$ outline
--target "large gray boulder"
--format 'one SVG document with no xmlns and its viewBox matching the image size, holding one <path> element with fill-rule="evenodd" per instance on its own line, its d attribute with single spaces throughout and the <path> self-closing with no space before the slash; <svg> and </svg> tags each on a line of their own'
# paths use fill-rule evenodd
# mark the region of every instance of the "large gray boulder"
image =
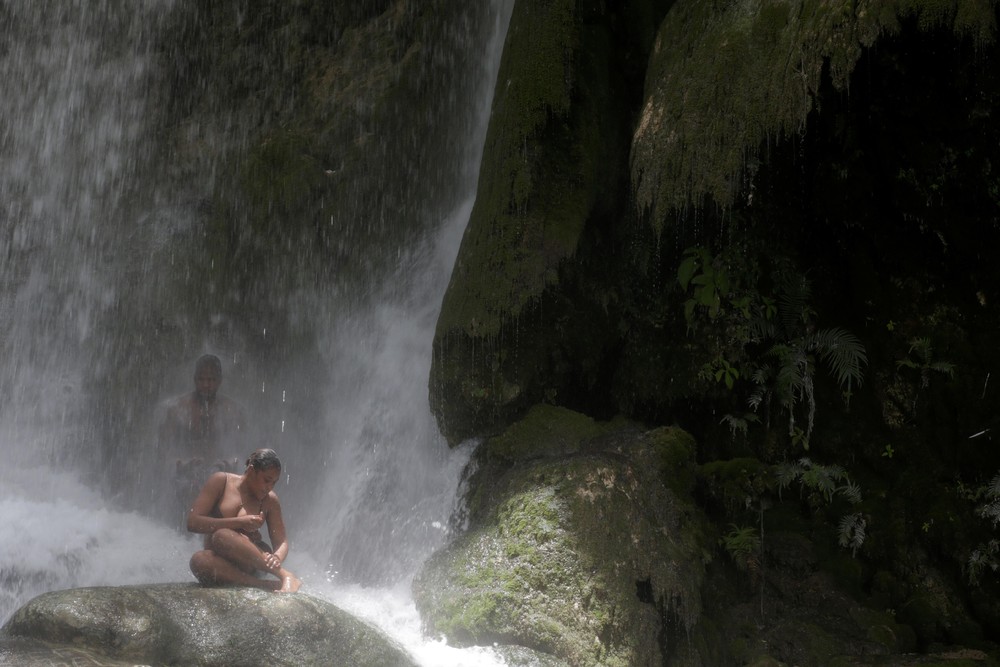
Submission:
<svg viewBox="0 0 1000 667">
<path fill-rule="evenodd" d="M 50 592 L 34 598 L 14 614 L 0 632 L 0 665 L 50 665 L 55 656 L 72 653 L 74 658 L 99 664 L 114 664 L 119 660 L 131 664 L 203 666 L 308 665 L 332 665 L 410 667 L 416 665 L 404 650 L 383 633 L 332 604 L 303 593 L 279 594 L 245 588 L 206 588 L 193 584 L 159 584 L 155 585 L 81 588 Z"/>
</svg>

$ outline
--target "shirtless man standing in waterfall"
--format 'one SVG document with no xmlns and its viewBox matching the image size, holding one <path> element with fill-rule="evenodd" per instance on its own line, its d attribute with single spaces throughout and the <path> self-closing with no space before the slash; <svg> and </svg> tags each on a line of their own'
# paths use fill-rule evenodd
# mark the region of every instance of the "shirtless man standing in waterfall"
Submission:
<svg viewBox="0 0 1000 667">
<path fill-rule="evenodd" d="M 239 452 L 245 452 L 246 420 L 242 406 L 218 392 L 222 382 L 222 367 L 220 359 L 213 355 L 204 355 L 195 362 L 194 390 L 170 401 L 159 426 L 159 457 L 173 461 L 175 467 L 173 483 L 175 498 L 169 510 L 170 522 L 183 530 L 187 510 L 191 500 L 198 492 L 208 475 L 215 471 L 239 472 Z"/>
<path fill-rule="evenodd" d="M 234 585 L 251 586 L 279 592 L 296 592 L 302 582 L 282 566 L 289 549 L 279 500 L 273 489 L 281 474 L 281 464 L 275 452 L 269 449 L 257 449 L 247 461 L 243 475 L 221 471 L 213 473 L 202 488 L 188 514 L 187 527 L 189 531 L 206 534 L 204 548 L 193 555 L 189 564 L 193 573 L 203 585 Z M 260 529 L 266 522 L 271 545 L 262 540 Z M 273 575 L 277 580 L 257 577 L 257 571 Z"/>
<path fill-rule="evenodd" d="M 175 456 L 178 469 L 198 467 L 199 472 L 205 467 L 221 470 L 236 471 L 237 455 L 245 439 L 246 421 L 243 407 L 233 400 L 219 392 L 223 379 L 221 361 L 215 355 L 205 354 L 195 362 L 194 390 L 172 400 L 168 406 L 159 428 L 160 445 L 163 450 Z"/>
</svg>

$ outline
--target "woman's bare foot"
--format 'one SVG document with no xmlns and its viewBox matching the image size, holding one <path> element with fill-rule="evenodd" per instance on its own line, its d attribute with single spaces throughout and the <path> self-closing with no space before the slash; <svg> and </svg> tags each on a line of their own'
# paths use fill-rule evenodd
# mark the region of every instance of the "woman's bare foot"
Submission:
<svg viewBox="0 0 1000 667">
<path fill-rule="evenodd" d="M 301 581 L 296 577 L 288 572 L 286 575 L 282 577 L 281 586 L 278 592 L 294 592 L 298 591 L 301 585 Z"/>
</svg>

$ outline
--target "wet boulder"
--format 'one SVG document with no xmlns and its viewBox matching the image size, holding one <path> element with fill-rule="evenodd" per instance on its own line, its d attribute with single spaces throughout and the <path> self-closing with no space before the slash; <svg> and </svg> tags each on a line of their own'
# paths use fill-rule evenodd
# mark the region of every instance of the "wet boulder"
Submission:
<svg viewBox="0 0 1000 667">
<path fill-rule="evenodd" d="M 51 664 L 52 656 L 82 655 L 101 660 L 157 665 L 304 665 L 343 664 L 392 667 L 411 667 L 415 664 L 405 651 L 383 633 L 332 604 L 306 594 L 278 594 L 246 588 L 207 588 L 192 584 L 159 584 L 155 585 L 81 588 L 45 593 L 28 602 L 11 617 L 0 632 L 0 664 Z"/>
<path fill-rule="evenodd" d="M 577 413 L 542 405 L 502 435 L 483 444 L 477 456 L 478 471 L 470 479 L 470 529 L 432 557 L 413 583 L 416 603 L 429 630 L 457 645 L 509 645 L 526 647 L 577 665 L 619 666 L 667 663 L 665 654 L 676 656 L 690 650 L 689 634 L 700 615 L 700 587 L 710 546 L 703 517 L 689 499 L 694 440 L 676 427 L 645 431 L 632 424 L 601 424 Z"/>
</svg>

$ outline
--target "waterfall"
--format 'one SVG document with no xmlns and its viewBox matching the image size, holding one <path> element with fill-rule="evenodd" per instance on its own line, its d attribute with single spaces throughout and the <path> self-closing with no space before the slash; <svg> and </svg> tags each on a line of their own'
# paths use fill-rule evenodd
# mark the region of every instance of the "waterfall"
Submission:
<svg viewBox="0 0 1000 667">
<path fill-rule="evenodd" d="M 112 228 L 99 224 L 116 216 L 128 190 L 128 179 L 141 157 L 140 142 L 144 131 L 145 99 L 141 93 L 149 84 L 148 54 L 141 51 L 146 31 L 155 30 L 155 18 L 167 3 L 65 2 L 51 7 L 29 2 L 0 3 L 0 87 L 0 220 L 0 304 L 3 381 L 0 408 L 0 429 L 5 461 L 26 465 L 62 463 L 80 445 L 82 417 L 83 346 L 93 331 L 93 323 L 112 297 L 114 277 L 103 271 L 114 248 Z M 136 43 L 135 51 L 109 49 L 108 42 Z"/>
<path fill-rule="evenodd" d="M 171 0 L 73 0 L 54 5 L 26 0 L 0 0 L 0 378 L 0 509 L 19 538 L 0 544 L 0 623 L 34 594 L 74 586 L 191 580 L 186 560 L 199 541 L 158 519 L 155 505 L 164 485 L 157 472 L 155 448 L 140 437 L 118 443 L 108 433 L 142 433 L 137 423 L 155 413 L 155 398 L 189 389 L 191 359 L 171 359 L 169 367 L 145 369 L 141 381 L 118 392 L 103 392 L 119 365 L 149 366 L 134 354 L 167 333 L 196 319 L 178 311 L 168 292 L 184 270 L 174 239 L 188 232 L 200 203 L 166 176 L 160 184 L 156 152 L 148 150 L 163 121 L 155 50 L 182 5 Z M 406 587 L 422 561 L 446 540 L 461 473 L 470 447 L 448 448 L 429 413 L 427 390 L 434 324 L 473 201 L 500 52 L 514 0 L 492 1 L 490 38 L 473 44 L 477 70 L 464 142 L 462 176 L 437 208 L 448 211 L 399 251 L 389 275 L 374 275 L 363 294 L 339 300 L 321 285 L 298 288 L 285 299 L 298 325 L 310 331 L 312 346 L 283 377 L 274 377 L 245 344 L 250 326 L 233 333 L 228 313 L 209 313 L 215 338 L 206 337 L 205 349 L 224 352 L 226 387 L 262 415 L 262 439 L 280 451 L 288 482 L 279 487 L 293 546 L 289 567 L 304 576 L 305 591 L 331 598 L 395 634 L 425 664 L 495 664 L 488 652 L 454 651 L 423 637 Z M 308 379 L 327 378 L 322 388 L 289 379 L 302 367 L 319 367 Z M 239 123 L 222 122 L 206 131 L 217 138 Z M 288 407 L 305 399 L 315 402 L 305 413 Z M 319 415 L 318 424 L 297 424 L 303 414 Z M 267 337 L 269 321 L 261 321 L 258 334 Z M 181 350 L 173 338 L 161 349 Z M 119 320 L 139 311 L 142 321 Z"/>
<path fill-rule="evenodd" d="M 84 382 L 88 360 L 84 352 L 98 318 L 114 298 L 115 278 L 105 267 L 113 265 L 115 225 L 130 186 L 129 180 L 141 160 L 150 70 L 146 38 L 170 3 L 65 2 L 53 5 L 25 1 L 0 3 L 0 294 L 2 384 L 0 388 L 0 507 L 18 538 L 0 547 L 0 617 L 5 618 L 27 598 L 50 588 L 95 583 L 119 576 L 124 581 L 139 581 L 157 572 L 182 575 L 170 557 L 183 558 L 170 532 L 132 516 L 118 517 L 78 472 L 96 453 Z M 160 544 L 146 552 L 159 555 L 137 563 L 136 550 Z M 133 44 L 131 49 L 111 49 L 108 44 Z M 106 558 L 97 564 L 97 544 Z M 133 532 L 119 529 L 124 518 Z"/>
</svg>

